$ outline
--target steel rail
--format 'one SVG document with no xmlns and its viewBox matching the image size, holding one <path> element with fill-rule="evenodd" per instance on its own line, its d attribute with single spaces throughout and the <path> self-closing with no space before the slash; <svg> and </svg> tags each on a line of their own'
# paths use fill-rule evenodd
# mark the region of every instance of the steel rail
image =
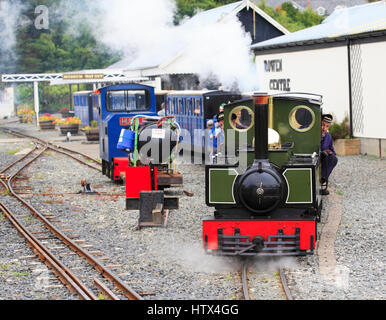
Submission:
<svg viewBox="0 0 386 320">
<path fill-rule="evenodd" d="M 66 267 L 43 245 L 34 237 L 12 213 L 4 204 L 0 203 L 0 208 L 14 226 L 24 238 L 41 260 L 49 266 L 57 276 L 70 290 L 75 292 L 79 295 L 81 299 L 92 300 L 98 299 L 91 290 L 86 287 L 70 270 Z M 43 150 L 25 164 L 5 182 L 0 179 L 3 186 L 11 192 L 11 194 L 24 204 L 31 212 L 35 217 L 42 216 L 34 209 L 30 206 L 13 191 L 12 184 L 13 179 L 24 169 L 33 162 L 47 150 L 47 146 Z M 27 153 L 24 159 L 36 150 L 36 148 Z M 18 159 L 14 164 L 19 163 L 22 159 Z"/>
<path fill-rule="evenodd" d="M 40 243 L 22 224 L 12 213 L 5 205 L 0 202 L 0 208 L 3 213 L 8 219 L 16 229 L 25 239 L 27 243 L 38 256 L 54 273 L 58 278 L 71 292 L 75 292 L 79 295 L 81 299 L 88 300 L 97 300 L 98 298 L 94 295 L 92 291 L 86 288 L 76 276 L 72 273 L 59 261 L 55 258 L 53 254 Z"/>
<path fill-rule="evenodd" d="M 242 276 L 242 283 L 244 298 L 246 300 L 250 300 L 249 293 L 248 283 L 247 274 L 247 264 L 244 260 L 242 267 L 241 278 Z"/>
<path fill-rule="evenodd" d="M 49 144 L 48 148 L 52 150 L 66 155 L 70 157 L 78 162 L 87 166 L 95 170 L 100 171 L 101 171 L 101 168 L 98 168 L 86 162 L 81 160 L 74 156 L 67 152 L 75 153 L 80 155 L 99 165 L 100 165 L 100 163 L 90 157 L 87 156 L 79 152 L 68 149 L 64 149 L 63 147 L 57 146 L 54 145 L 48 142 L 47 143 Z M 62 149 L 64 150 L 59 150 Z M 65 150 L 67 151 L 62 151 Z"/>
<path fill-rule="evenodd" d="M 250 300 L 249 293 L 248 283 L 248 279 L 247 274 L 248 270 L 246 261 L 244 261 L 242 267 L 241 275 L 242 281 L 242 285 L 244 297 L 245 300 Z M 285 296 L 287 300 L 293 300 L 293 298 L 290 290 L 288 286 L 286 278 L 284 273 L 284 269 L 280 267 L 278 271 L 278 273 L 280 280 L 280 284 Z"/>
<path fill-rule="evenodd" d="M 0 180 L 6 188 L 10 191 L 12 195 L 16 198 L 28 208 L 34 216 L 44 222 L 45 226 L 63 242 L 74 251 L 79 255 L 86 259 L 87 262 L 97 271 L 103 276 L 114 284 L 128 299 L 133 300 L 142 300 L 143 298 L 137 293 L 121 281 L 118 276 L 106 267 L 97 259 L 91 255 L 60 231 L 49 221 L 34 208 L 30 204 L 26 202 L 13 190 L 12 186 L 12 182 L 15 177 L 25 168 L 38 158 L 42 153 L 46 151 L 48 147 L 46 146 L 40 153 L 31 160 L 25 164 L 15 173 L 8 179 L 7 184 Z M 32 153 L 33 151 L 29 152 Z"/>
<path fill-rule="evenodd" d="M 284 272 L 284 270 L 281 266 L 279 269 L 279 271 L 281 282 L 282 287 L 286 296 L 287 300 L 293 300 L 293 298 L 289 288 L 288 285 Z"/>
<path fill-rule="evenodd" d="M 37 149 L 38 149 L 38 147 L 35 143 L 35 148 L 28 153 L 26 154 L 22 157 L 17 160 L 9 165 L 7 167 L 0 171 L 0 174 L 4 174 L 4 173 L 15 165 L 23 160 L 27 157 L 33 152 Z"/>
<path fill-rule="evenodd" d="M 47 228 L 69 247 L 79 255 L 83 257 L 91 266 L 103 276 L 111 281 L 119 290 L 123 291 L 123 293 L 128 299 L 133 300 L 140 300 L 143 298 L 129 287 L 124 284 L 113 272 L 106 267 L 96 258 L 91 255 L 85 250 L 74 242 L 68 237 L 63 233 L 56 228 L 52 223 L 29 204 L 26 202 L 11 190 L 10 190 L 13 195 L 27 207 L 28 207 L 33 214 L 39 219 L 43 221 Z"/>
<path fill-rule="evenodd" d="M 101 163 L 89 156 L 83 153 L 66 148 L 41 139 L 33 136 L 27 135 L 23 133 L 7 128 L 1 128 L 3 132 L 4 131 L 8 133 L 19 137 L 26 138 L 39 142 L 40 144 L 48 146 L 51 150 L 64 154 L 81 163 L 88 166 L 89 167 L 98 171 L 101 171 L 101 168 L 94 167 L 94 166 L 86 162 L 81 160 L 70 154 L 71 153 L 75 153 L 87 159 L 100 166 L 101 166 Z"/>
<path fill-rule="evenodd" d="M 105 295 L 111 300 L 120 300 L 119 297 L 118 297 L 108 288 L 98 279 L 96 278 L 94 278 L 94 283 L 97 288 Z"/>
</svg>

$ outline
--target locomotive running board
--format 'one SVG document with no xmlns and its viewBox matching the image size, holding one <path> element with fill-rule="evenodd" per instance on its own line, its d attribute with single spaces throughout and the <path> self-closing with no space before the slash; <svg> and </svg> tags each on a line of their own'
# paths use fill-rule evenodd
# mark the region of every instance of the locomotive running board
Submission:
<svg viewBox="0 0 386 320">
<path fill-rule="evenodd" d="M 300 229 L 296 228 L 295 234 L 291 235 L 287 235 L 283 234 L 283 230 L 279 229 L 277 235 L 269 235 L 267 241 L 264 241 L 264 247 L 259 250 L 256 250 L 256 244 L 250 241 L 248 236 L 240 235 L 240 229 L 235 229 L 234 235 L 224 235 L 222 229 L 217 229 L 218 237 L 218 249 L 211 252 L 212 254 L 219 255 L 246 256 L 281 256 L 302 255 L 313 254 L 313 245 L 311 247 L 311 252 L 300 250 Z M 309 241 L 313 244 L 313 235 Z M 205 248 L 207 247 L 205 243 Z"/>
</svg>

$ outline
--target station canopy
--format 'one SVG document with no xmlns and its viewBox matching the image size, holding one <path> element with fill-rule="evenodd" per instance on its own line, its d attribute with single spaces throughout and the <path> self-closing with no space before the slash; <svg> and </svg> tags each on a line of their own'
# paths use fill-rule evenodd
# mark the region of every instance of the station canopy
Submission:
<svg viewBox="0 0 386 320">
<path fill-rule="evenodd" d="M 336 10 L 319 25 L 281 36 L 252 45 L 251 48 L 255 50 L 263 50 L 273 48 L 306 44 L 309 42 L 320 40 L 324 42 L 332 41 L 337 38 L 351 36 L 359 34 L 386 30 L 386 0 L 376 2 L 337 10 Z"/>
</svg>

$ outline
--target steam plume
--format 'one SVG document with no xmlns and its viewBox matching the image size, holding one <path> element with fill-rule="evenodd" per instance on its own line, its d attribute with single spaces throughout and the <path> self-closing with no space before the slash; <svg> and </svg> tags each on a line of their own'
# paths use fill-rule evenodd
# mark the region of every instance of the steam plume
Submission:
<svg viewBox="0 0 386 320">
<path fill-rule="evenodd" d="M 251 41 L 250 35 L 246 33 L 237 17 L 228 18 L 220 23 L 208 24 L 199 24 L 191 23 L 193 19 L 185 18 L 181 26 L 173 26 L 173 18 L 176 11 L 176 3 L 172 0 L 149 0 L 145 2 L 140 0 L 109 0 L 108 4 L 103 0 L 85 0 L 81 2 L 72 0 L 63 1 L 60 10 L 64 18 L 71 20 L 69 32 L 76 33 L 80 24 L 85 23 L 91 28 L 97 40 L 113 49 L 123 52 L 126 61 L 134 63 L 134 67 L 155 66 L 165 62 L 172 57 L 178 57 L 184 60 L 182 64 L 187 71 L 194 70 L 203 79 L 215 76 L 222 84 L 225 89 L 233 87 L 236 83 L 241 90 L 246 91 L 257 89 L 259 85 L 255 66 L 249 48 Z"/>
</svg>

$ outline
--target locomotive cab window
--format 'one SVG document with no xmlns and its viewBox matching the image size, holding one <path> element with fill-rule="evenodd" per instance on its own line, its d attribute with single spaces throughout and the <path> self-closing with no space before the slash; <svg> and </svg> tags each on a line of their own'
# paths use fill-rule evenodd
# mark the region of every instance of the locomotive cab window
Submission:
<svg viewBox="0 0 386 320">
<path fill-rule="evenodd" d="M 150 93 L 146 90 L 114 90 L 112 91 L 107 91 L 106 96 L 106 107 L 108 111 L 113 112 L 141 111 L 145 111 L 150 109 Z"/>
<path fill-rule="evenodd" d="M 294 107 L 291 111 L 289 115 L 289 122 L 291 127 L 295 130 L 299 132 L 305 132 L 311 129 L 313 126 L 315 122 L 315 115 L 311 108 L 307 106 L 303 105 L 299 105 L 299 106 Z"/>
<path fill-rule="evenodd" d="M 234 108 L 233 108 L 229 114 L 229 123 L 232 128 L 238 131 L 245 131 L 249 129 L 253 126 L 254 120 L 254 114 L 252 110 L 248 107 L 246 106 L 238 106 Z"/>
</svg>

